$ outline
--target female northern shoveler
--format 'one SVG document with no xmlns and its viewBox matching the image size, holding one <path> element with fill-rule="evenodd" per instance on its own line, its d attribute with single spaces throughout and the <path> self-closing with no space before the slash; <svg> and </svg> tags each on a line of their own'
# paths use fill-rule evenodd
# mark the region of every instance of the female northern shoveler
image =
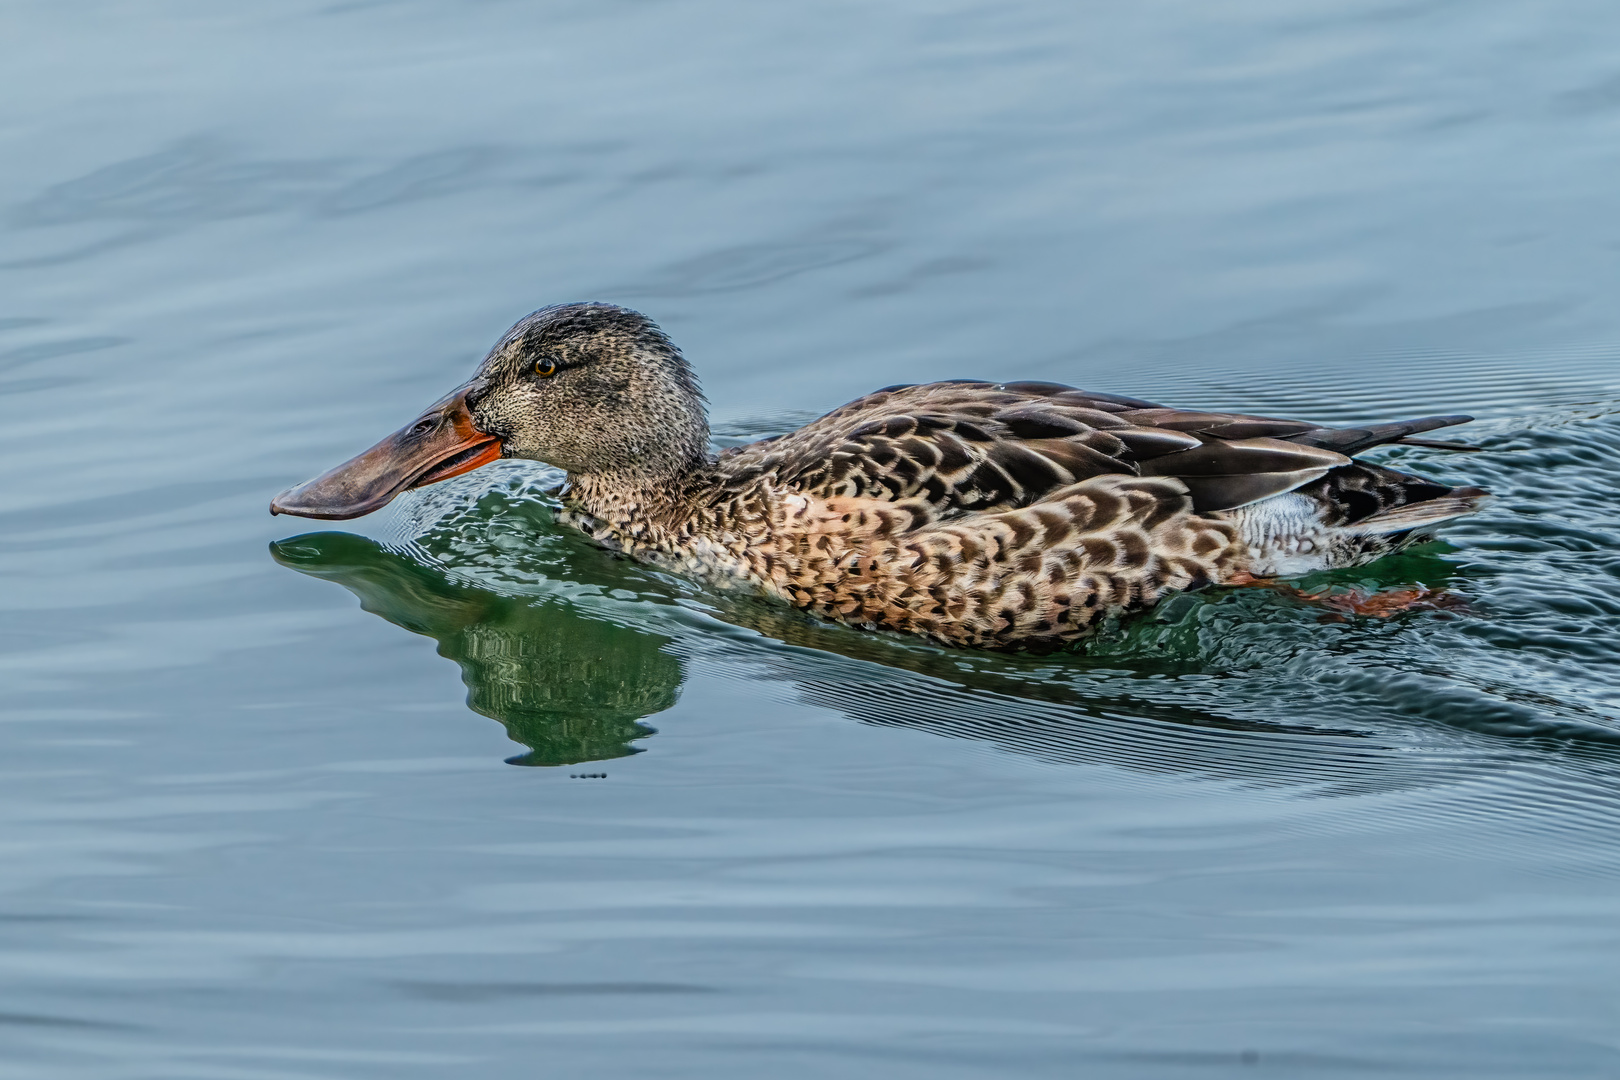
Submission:
<svg viewBox="0 0 1620 1080">
<path fill-rule="evenodd" d="M 1299 421 L 1185 410 L 1043 382 L 956 381 L 885 388 L 842 407 L 790 434 L 711 454 L 705 401 L 687 361 L 650 318 L 617 306 L 585 302 L 545 308 L 518 322 L 490 352 L 472 379 L 371 450 L 275 498 L 271 512 L 340 520 L 370 513 L 405 490 L 456 476 L 504 456 L 544 461 L 568 472 L 560 518 L 611 549 L 693 575 L 748 584 L 808 611 L 856 626 L 914 632 L 949 644 L 986 647 L 1044 646 L 1084 636 L 1107 611 L 1151 605 L 1168 591 L 1365 563 L 1408 545 L 1434 524 L 1472 512 L 1486 494 L 1351 460 L 1356 452 L 1390 442 L 1451 447 L 1411 436 L 1472 419 L 1451 415 L 1337 430 Z"/>
</svg>

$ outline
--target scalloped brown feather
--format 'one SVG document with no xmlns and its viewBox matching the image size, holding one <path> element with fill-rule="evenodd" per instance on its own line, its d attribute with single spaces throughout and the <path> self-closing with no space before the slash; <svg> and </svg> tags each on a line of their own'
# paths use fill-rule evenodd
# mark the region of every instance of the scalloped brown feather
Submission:
<svg viewBox="0 0 1620 1080">
<path fill-rule="evenodd" d="M 1053 384 L 958 382 L 887 388 L 852 402 L 787 435 L 727 451 L 666 500 L 577 477 L 563 518 L 616 548 L 685 573 L 749 584 L 809 612 L 853 625 L 915 633 L 953 645 L 1006 648 L 1057 644 L 1088 634 L 1106 612 L 1151 605 L 1165 592 L 1227 581 L 1254 564 L 1240 508 L 1283 492 L 1304 491 L 1320 502 L 1324 530 L 1355 515 L 1333 499 L 1375 499 L 1381 508 L 1435 497 L 1452 489 L 1386 470 L 1370 473 L 1330 446 L 1387 434 L 1386 442 L 1443 424 L 1427 420 L 1363 429 L 1348 437 L 1306 422 L 1183 410 Z M 1356 550 L 1388 550 L 1404 541 L 1370 537 L 1338 542 L 1349 560 Z"/>
<path fill-rule="evenodd" d="M 1296 487 L 1350 461 L 1343 453 L 1278 438 L 1316 430 L 1304 422 L 1169 409 L 1134 399 L 1095 394 L 1051 383 L 952 382 L 890 388 L 861 398 L 782 438 L 741 448 L 728 455 L 726 471 L 734 476 L 773 475 L 783 484 L 806 493 L 899 499 L 922 495 L 944 511 L 977 511 L 1025 506 L 1062 487 L 1092 477 L 1111 474 L 1174 476 L 1188 483 L 1199 513 L 1227 509 Z"/>
</svg>

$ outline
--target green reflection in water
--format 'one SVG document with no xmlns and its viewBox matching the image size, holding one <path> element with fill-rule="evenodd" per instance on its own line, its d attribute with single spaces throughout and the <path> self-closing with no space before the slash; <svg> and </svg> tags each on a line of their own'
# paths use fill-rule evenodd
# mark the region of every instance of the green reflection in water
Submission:
<svg viewBox="0 0 1620 1080">
<path fill-rule="evenodd" d="M 325 532 L 301 535 L 271 544 L 271 554 L 279 564 L 344 586 L 360 598 L 362 608 L 408 630 L 436 639 L 439 653 L 460 665 L 472 710 L 503 723 L 510 737 L 531 751 L 508 760 L 519 765 L 562 765 L 624 757 L 642 750 L 629 744 L 656 732 L 641 721 L 674 705 L 683 679 L 680 661 L 665 650 L 670 638 L 584 616 L 565 599 L 505 596 L 448 578 L 442 572 L 352 533 Z"/>
<path fill-rule="evenodd" d="M 702 611 L 671 605 L 673 587 L 552 528 L 544 509 L 487 495 L 450 523 L 420 536 L 416 558 L 346 532 L 311 533 L 272 544 L 272 555 L 284 566 L 343 585 L 358 596 L 364 609 L 438 642 L 440 653 L 461 665 L 471 709 L 501 722 L 531 753 L 511 759 L 514 764 L 577 764 L 640 752 L 631 743 L 655 732 L 639 721 L 674 705 L 684 674 L 670 645 L 725 658 L 728 669 L 795 686 L 801 699 L 836 709 L 857 720 L 991 742 L 1006 749 L 1056 760 L 1111 759 L 1153 769 L 1187 767 L 1187 756 L 1173 748 L 1177 729 L 1242 734 L 1359 735 L 1343 714 L 1322 710 L 1305 726 L 1275 715 L 1272 686 L 1180 684 L 1176 677 L 1210 671 L 1252 671 L 1268 657 L 1284 668 L 1321 644 L 1318 616 L 1256 589 L 1199 593 L 1113 628 L 1083 649 L 1045 656 L 950 650 L 896 635 L 864 633 L 816 620 L 746 593 L 708 595 Z M 1234 771 L 1253 775 L 1253 745 L 1233 743 Z M 1206 742 L 1197 751 L 1200 767 L 1209 771 L 1219 757 Z M 1436 575 L 1450 571 L 1450 564 L 1430 559 L 1420 568 Z M 724 631 L 728 624 L 759 636 L 739 638 Z"/>
</svg>

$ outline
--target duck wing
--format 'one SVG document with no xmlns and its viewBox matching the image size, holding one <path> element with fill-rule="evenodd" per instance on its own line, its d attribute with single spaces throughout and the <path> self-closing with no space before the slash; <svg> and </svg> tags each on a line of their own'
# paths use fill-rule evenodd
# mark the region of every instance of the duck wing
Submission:
<svg viewBox="0 0 1620 1080">
<path fill-rule="evenodd" d="M 1024 507 L 1076 482 L 1108 474 L 1173 477 L 1186 484 L 1198 513 L 1230 509 L 1300 487 L 1349 462 L 1349 453 L 1469 419 L 1458 415 L 1352 429 L 1330 429 L 1304 421 L 1176 409 L 1141 400 L 1044 382 L 993 383 L 965 380 L 886 388 L 852 402 L 787 435 L 727 451 L 719 462 L 731 485 L 764 476 L 805 494 L 895 500 L 921 497 L 941 516 Z"/>
</svg>

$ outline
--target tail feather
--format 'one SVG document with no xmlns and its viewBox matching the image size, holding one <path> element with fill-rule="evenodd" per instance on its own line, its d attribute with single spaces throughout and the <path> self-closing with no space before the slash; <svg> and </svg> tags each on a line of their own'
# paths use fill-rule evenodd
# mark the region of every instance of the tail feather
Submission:
<svg viewBox="0 0 1620 1080">
<path fill-rule="evenodd" d="M 1335 429 L 1321 428 L 1286 437 L 1287 441 L 1334 451 L 1349 456 L 1374 446 L 1395 442 L 1449 449 L 1475 449 L 1457 444 L 1440 443 L 1428 440 L 1413 440 L 1408 437 L 1430 430 L 1467 423 L 1473 420 L 1472 416 L 1457 414 L 1430 417 L 1359 427 Z"/>
<path fill-rule="evenodd" d="M 1423 528 L 1476 512 L 1484 501 L 1490 497 L 1490 493 L 1479 487 L 1455 487 L 1444 495 L 1388 508 L 1340 529 L 1346 535 L 1365 536 L 1388 534 Z"/>
<path fill-rule="evenodd" d="M 1395 441 L 1399 445 L 1414 446 L 1458 452 L 1483 452 L 1482 447 L 1460 442 L 1407 437 Z"/>
</svg>

